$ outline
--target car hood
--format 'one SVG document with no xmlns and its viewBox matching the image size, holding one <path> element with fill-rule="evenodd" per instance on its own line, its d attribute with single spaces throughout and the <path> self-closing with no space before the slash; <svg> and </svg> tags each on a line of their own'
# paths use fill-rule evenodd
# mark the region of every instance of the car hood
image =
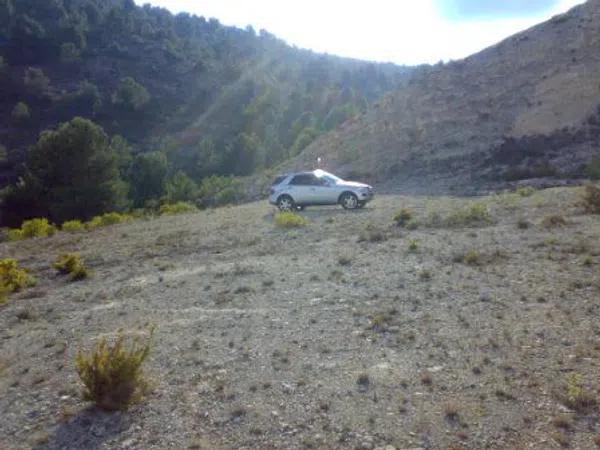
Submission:
<svg viewBox="0 0 600 450">
<path fill-rule="evenodd" d="M 357 188 L 371 188 L 371 186 L 363 183 L 348 181 L 341 181 L 336 184 L 336 186 L 342 187 Z"/>
</svg>

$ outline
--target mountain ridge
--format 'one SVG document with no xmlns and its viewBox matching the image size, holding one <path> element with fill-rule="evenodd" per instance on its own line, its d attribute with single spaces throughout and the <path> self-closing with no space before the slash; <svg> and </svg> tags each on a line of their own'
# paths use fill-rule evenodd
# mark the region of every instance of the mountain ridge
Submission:
<svg viewBox="0 0 600 450">
<path fill-rule="evenodd" d="M 316 140 L 296 158 L 282 166 L 282 170 L 310 166 L 320 157 L 331 170 L 380 182 L 392 187 L 427 191 L 438 181 L 442 190 L 453 189 L 464 191 L 500 181 L 530 178 L 546 175 L 560 178 L 581 177 L 584 164 L 598 154 L 600 131 L 599 127 L 600 85 L 596 82 L 600 67 L 600 1 L 591 0 L 564 14 L 510 37 L 495 45 L 465 59 L 414 71 L 406 86 L 388 94 L 369 111 L 344 123 L 335 131 Z"/>
</svg>

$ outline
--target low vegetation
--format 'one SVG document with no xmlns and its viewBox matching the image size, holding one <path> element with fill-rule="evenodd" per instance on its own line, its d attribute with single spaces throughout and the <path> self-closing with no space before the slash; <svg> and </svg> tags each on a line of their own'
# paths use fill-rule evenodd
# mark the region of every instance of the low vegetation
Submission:
<svg viewBox="0 0 600 450">
<path fill-rule="evenodd" d="M 385 241 L 388 237 L 385 230 L 379 226 L 372 223 L 369 223 L 360 233 L 358 238 L 358 242 L 367 242 L 376 243 Z"/>
<path fill-rule="evenodd" d="M 32 238 L 42 238 L 52 236 L 57 231 L 56 227 L 49 222 L 47 218 L 37 218 L 25 221 L 19 229 L 12 229 L 8 231 L 9 240 L 15 241 Z"/>
<path fill-rule="evenodd" d="M 143 373 L 142 365 L 150 354 L 152 332 L 150 338 L 144 345 L 138 338 L 127 344 L 123 335 L 119 335 L 114 343 L 111 344 L 103 337 L 89 353 L 79 352 L 76 358 L 76 366 L 78 374 L 85 388 L 84 393 L 84 399 L 93 402 L 99 407 L 109 411 L 126 409 L 132 404 L 140 400 L 146 392 L 148 385 Z"/>
<path fill-rule="evenodd" d="M 444 221 L 445 225 L 452 227 L 484 226 L 493 223 L 493 220 L 490 213 L 489 208 L 485 203 L 476 203 L 466 207 L 460 208 L 448 215 Z"/>
<path fill-rule="evenodd" d="M 581 413 L 586 411 L 598 404 L 598 398 L 585 387 L 582 375 L 578 373 L 573 373 L 568 376 L 563 392 L 560 395 L 562 402 L 571 409 Z"/>
<path fill-rule="evenodd" d="M 583 197 L 583 202 L 586 212 L 593 214 L 600 214 L 600 184 L 590 184 L 585 187 Z"/>
<path fill-rule="evenodd" d="M 110 212 L 102 215 L 93 217 L 92 219 L 85 224 L 86 229 L 91 230 L 98 228 L 103 227 L 129 222 L 133 220 L 132 216 L 128 214 L 123 214 L 115 212 Z"/>
<path fill-rule="evenodd" d="M 308 220 L 300 215 L 296 213 L 290 212 L 280 212 L 275 217 L 275 223 L 277 227 L 287 229 L 304 227 L 308 225 Z"/>
<path fill-rule="evenodd" d="M 561 215 L 556 214 L 552 214 L 552 215 L 547 216 L 543 219 L 541 224 L 542 226 L 543 227 L 548 229 L 557 228 L 563 227 L 567 225 L 567 222 L 565 218 Z"/>
<path fill-rule="evenodd" d="M 83 223 L 79 220 L 71 220 L 63 223 L 61 227 L 61 231 L 68 233 L 77 233 L 84 232 L 86 231 L 86 227 L 84 223 Z"/>
<path fill-rule="evenodd" d="M 27 270 L 20 268 L 18 262 L 13 259 L 4 259 L 0 261 L 0 304 L 6 301 L 9 294 L 31 286 L 35 285 L 36 281 L 29 273 Z"/>
<path fill-rule="evenodd" d="M 161 215 L 173 215 L 184 214 L 198 211 L 197 208 L 193 205 L 189 203 L 185 202 L 178 202 L 173 204 L 165 204 L 160 206 L 159 213 Z"/>
<path fill-rule="evenodd" d="M 413 218 L 413 213 L 410 209 L 406 208 L 403 208 L 400 210 L 394 215 L 393 220 L 397 226 L 401 227 L 405 227 Z"/>
<path fill-rule="evenodd" d="M 91 272 L 85 266 L 84 262 L 78 254 L 68 253 L 60 256 L 52 266 L 60 273 L 66 275 L 73 281 L 79 281 L 89 277 Z"/>
</svg>

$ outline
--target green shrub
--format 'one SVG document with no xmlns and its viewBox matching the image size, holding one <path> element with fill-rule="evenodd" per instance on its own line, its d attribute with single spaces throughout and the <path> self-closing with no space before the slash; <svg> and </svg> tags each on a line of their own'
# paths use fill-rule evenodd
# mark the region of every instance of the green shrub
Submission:
<svg viewBox="0 0 600 450">
<path fill-rule="evenodd" d="M 85 266 L 84 262 L 79 255 L 68 253 L 60 256 L 52 266 L 62 274 L 69 275 L 72 281 L 78 281 L 90 277 L 90 271 Z"/>
<path fill-rule="evenodd" d="M 44 218 L 38 218 L 29 220 L 23 222 L 20 229 L 13 229 L 8 231 L 9 240 L 13 241 L 41 237 L 49 237 L 56 233 L 56 227 L 49 223 L 48 219 Z"/>
<path fill-rule="evenodd" d="M 405 228 L 408 230 L 417 230 L 420 224 L 418 220 L 414 218 L 412 218 L 406 223 Z"/>
<path fill-rule="evenodd" d="M 308 225 L 308 220 L 298 214 L 291 212 L 282 212 L 277 214 L 275 218 L 275 223 L 278 227 L 287 229 L 303 227 Z"/>
<path fill-rule="evenodd" d="M 131 77 L 126 77 L 121 80 L 117 90 L 113 96 L 113 103 L 114 103 L 132 111 L 140 111 L 150 101 L 151 97 L 147 89 Z"/>
<path fill-rule="evenodd" d="M 586 165 L 585 170 L 585 175 L 592 180 L 600 180 L 600 157 L 595 157 L 597 158 L 594 158 Z"/>
<path fill-rule="evenodd" d="M 23 81 L 26 88 L 32 93 L 39 95 L 43 95 L 47 93 L 50 83 L 49 78 L 44 74 L 43 70 L 39 68 L 30 67 L 26 70 Z"/>
<path fill-rule="evenodd" d="M 35 279 L 29 275 L 27 270 L 19 268 L 18 262 L 13 259 L 4 259 L 0 261 L 0 303 L 5 302 L 8 294 L 35 285 Z"/>
<path fill-rule="evenodd" d="M 180 171 L 168 180 L 165 187 L 166 198 L 169 203 L 184 202 L 192 202 L 198 197 L 198 187 L 195 182 L 184 173 Z"/>
<path fill-rule="evenodd" d="M 80 351 L 77 356 L 75 361 L 78 374 L 85 387 L 84 392 L 84 400 L 92 401 L 99 407 L 106 410 L 125 410 L 133 403 L 140 400 L 145 393 L 147 386 L 142 369 L 142 365 L 150 353 L 151 336 L 146 344 L 142 344 L 136 339 L 131 345 L 126 345 L 124 336 L 120 335 L 111 346 L 104 337 L 89 354 L 85 354 Z"/>
<path fill-rule="evenodd" d="M 237 203 L 243 199 L 243 193 L 240 181 L 232 177 L 226 177 L 214 175 L 203 179 L 198 192 L 199 204 L 203 207 L 217 207 Z"/>
<path fill-rule="evenodd" d="M 197 211 L 197 208 L 192 204 L 185 202 L 178 202 L 173 204 L 165 204 L 160 206 L 159 213 L 161 215 L 175 215 L 189 213 Z"/>
<path fill-rule="evenodd" d="M 29 107 L 25 102 L 20 102 L 15 105 L 12 111 L 11 116 L 14 121 L 19 123 L 23 123 L 29 120 L 31 115 Z"/>
<path fill-rule="evenodd" d="M 600 184 L 590 184 L 585 187 L 583 198 L 583 202 L 586 212 L 594 214 L 600 214 Z"/>
<path fill-rule="evenodd" d="M 464 254 L 462 260 L 464 264 L 471 265 L 479 265 L 481 261 L 481 257 L 479 252 L 475 250 L 472 250 Z"/>
<path fill-rule="evenodd" d="M 480 203 L 476 203 L 458 210 L 449 215 L 445 220 L 445 224 L 452 227 L 465 226 L 473 226 L 489 224 L 493 222 L 487 205 Z"/>
<path fill-rule="evenodd" d="M 88 230 L 92 230 L 97 228 L 128 222 L 133 220 L 132 216 L 128 214 L 122 214 L 115 212 L 109 212 L 111 213 L 106 213 L 100 216 L 93 217 L 90 221 L 85 224 L 85 226 Z"/>
<path fill-rule="evenodd" d="M 414 239 L 409 241 L 408 250 L 409 252 L 414 253 L 418 251 L 419 249 L 419 241 Z"/>
<path fill-rule="evenodd" d="M 396 224 L 397 226 L 402 227 L 406 226 L 409 221 L 413 218 L 413 214 L 411 210 L 406 208 L 403 208 L 400 210 L 394 215 L 393 220 Z"/>
<path fill-rule="evenodd" d="M 9 229 L 7 232 L 7 236 L 9 241 L 16 241 L 23 240 L 24 238 L 23 233 L 21 229 Z"/>
<path fill-rule="evenodd" d="M 580 373 L 573 373 L 568 376 L 564 391 L 561 395 L 562 402 L 568 407 L 578 412 L 583 412 L 595 406 L 598 402 L 598 398 L 592 393 L 587 390 L 584 385 L 583 378 Z"/>
<path fill-rule="evenodd" d="M 128 222 L 132 220 L 131 216 L 127 214 L 122 214 L 115 212 L 109 212 L 100 216 L 101 220 L 102 226 L 108 226 Z"/>
<path fill-rule="evenodd" d="M 61 227 L 61 230 L 68 233 L 75 233 L 84 232 L 86 229 L 85 225 L 79 220 L 69 220 L 71 221 L 64 222 Z"/>
<path fill-rule="evenodd" d="M 85 226 L 87 230 L 93 230 L 102 226 L 102 220 L 100 216 L 96 216 L 89 221 L 85 223 Z"/>
<path fill-rule="evenodd" d="M 524 197 L 529 197 L 533 195 L 536 191 L 536 189 L 530 186 L 525 186 L 527 187 L 521 187 L 516 190 L 516 192 L 519 196 Z"/>
</svg>

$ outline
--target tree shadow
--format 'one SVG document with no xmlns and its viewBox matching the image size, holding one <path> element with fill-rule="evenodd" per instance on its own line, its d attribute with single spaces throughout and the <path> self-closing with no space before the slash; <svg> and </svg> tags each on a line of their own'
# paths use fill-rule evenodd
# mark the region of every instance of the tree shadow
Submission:
<svg viewBox="0 0 600 450">
<path fill-rule="evenodd" d="M 78 449 L 92 450 L 101 448 L 106 442 L 117 437 L 131 426 L 132 420 L 130 416 L 121 412 L 107 412 L 93 406 L 82 410 L 68 420 L 57 425 L 50 437 L 47 443 L 39 448 L 45 450 L 73 450 Z"/>
</svg>

